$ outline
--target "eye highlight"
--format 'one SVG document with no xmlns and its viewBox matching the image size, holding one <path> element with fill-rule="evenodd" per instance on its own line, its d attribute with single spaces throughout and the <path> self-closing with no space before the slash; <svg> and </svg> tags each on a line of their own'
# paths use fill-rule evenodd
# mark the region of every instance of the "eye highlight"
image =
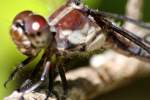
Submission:
<svg viewBox="0 0 150 100">
<path fill-rule="evenodd" d="M 33 22 L 32 27 L 33 30 L 38 31 L 40 28 L 40 24 L 37 22 Z"/>
<path fill-rule="evenodd" d="M 39 15 L 32 15 L 28 17 L 25 19 L 25 26 L 27 34 L 33 33 L 42 32 L 46 29 L 48 29 L 49 26 L 47 22 L 44 17 L 43 17 Z"/>
<path fill-rule="evenodd" d="M 29 16 L 25 19 L 25 24 L 26 34 L 29 39 L 34 47 L 37 48 L 43 48 L 47 46 L 48 44 L 48 42 L 50 42 L 52 36 L 51 36 L 50 32 L 49 28 L 50 30 L 48 23 L 43 16 L 38 15 L 34 14 Z"/>
</svg>

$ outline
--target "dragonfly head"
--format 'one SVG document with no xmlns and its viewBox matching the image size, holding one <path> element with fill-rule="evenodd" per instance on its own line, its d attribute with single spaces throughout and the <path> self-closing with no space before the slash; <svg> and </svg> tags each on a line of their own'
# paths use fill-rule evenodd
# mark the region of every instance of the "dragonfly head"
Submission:
<svg viewBox="0 0 150 100">
<path fill-rule="evenodd" d="M 44 17 L 41 16 L 33 13 L 34 12 L 28 11 L 24 11 L 18 14 L 17 14 L 13 21 L 10 32 L 12 38 L 15 43 L 20 51 L 24 54 L 27 55 L 36 55 L 41 49 L 46 47 L 51 41 L 52 36 L 51 35 L 53 34 L 50 34 L 49 26 L 47 22 Z"/>
</svg>

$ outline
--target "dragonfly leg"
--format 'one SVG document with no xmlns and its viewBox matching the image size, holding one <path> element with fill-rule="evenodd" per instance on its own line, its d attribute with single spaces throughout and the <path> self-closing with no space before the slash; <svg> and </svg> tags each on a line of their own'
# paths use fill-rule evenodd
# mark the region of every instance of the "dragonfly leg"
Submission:
<svg viewBox="0 0 150 100">
<path fill-rule="evenodd" d="M 61 98 L 64 100 L 66 95 L 67 95 L 68 89 L 68 85 L 67 80 L 65 74 L 64 68 L 63 65 L 59 65 L 61 66 L 58 66 L 58 68 L 61 80 L 62 80 L 63 89 L 64 93 L 64 97 Z"/>
<path fill-rule="evenodd" d="M 28 79 L 25 80 L 25 81 L 18 90 L 19 91 L 24 91 L 25 90 L 33 84 L 32 80 L 31 79 L 35 78 L 37 74 L 38 74 L 40 70 L 42 70 L 43 67 L 42 67 L 46 58 L 47 57 L 46 52 L 45 52 L 42 57 L 40 61 L 38 63 L 35 68 L 31 73 Z"/>
<path fill-rule="evenodd" d="M 20 92 L 27 93 L 28 93 L 36 89 L 44 82 L 49 71 L 50 65 L 51 65 L 50 61 L 47 61 L 45 64 L 44 69 L 41 76 L 39 81 L 34 84 L 29 88 L 25 90 L 24 90 Z"/>
<path fill-rule="evenodd" d="M 8 79 L 5 81 L 4 86 L 5 87 L 7 87 L 7 83 L 13 79 L 17 72 L 21 70 L 25 67 L 31 62 L 33 61 L 35 57 L 29 57 L 27 58 L 18 65 L 15 69 L 14 71 L 13 69 L 13 71 L 10 75 Z"/>
</svg>

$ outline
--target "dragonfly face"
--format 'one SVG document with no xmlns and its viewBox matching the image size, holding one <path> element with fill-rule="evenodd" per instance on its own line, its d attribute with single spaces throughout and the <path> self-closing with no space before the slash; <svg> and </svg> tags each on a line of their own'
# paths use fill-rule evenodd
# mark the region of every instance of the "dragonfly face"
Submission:
<svg viewBox="0 0 150 100">
<path fill-rule="evenodd" d="M 36 55 L 40 50 L 42 48 L 46 47 L 48 44 L 48 42 L 51 42 L 51 37 L 52 37 L 49 30 L 49 25 L 48 25 L 46 20 L 42 16 L 34 14 L 30 11 L 24 11 L 20 13 L 14 18 L 14 20 L 10 31 L 11 37 L 12 35 L 13 40 L 21 52 L 26 55 Z"/>
</svg>

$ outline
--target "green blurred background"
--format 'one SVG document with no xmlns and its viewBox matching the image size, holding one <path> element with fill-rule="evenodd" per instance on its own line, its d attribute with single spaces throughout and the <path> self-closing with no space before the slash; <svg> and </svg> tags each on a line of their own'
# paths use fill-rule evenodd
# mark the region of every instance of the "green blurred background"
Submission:
<svg viewBox="0 0 150 100">
<path fill-rule="evenodd" d="M 57 8 L 63 4 L 65 0 L 1 0 L 0 3 L 0 50 L 0 100 L 2 100 L 4 96 L 5 96 L 11 93 L 14 88 L 18 85 L 16 81 L 11 82 L 8 84 L 8 88 L 6 90 L 3 86 L 4 81 L 6 80 L 9 75 L 10 72 L 14 69 L 15 65 L 16 65 L 26 57 L 21 54 L 21 53 L 17 51 L 16 47 L 13 43 L 9 35 L 9 30 L 11 23 L 11 22 L 15 15 L 21 11 L 26 10 L 31 10 L 44 16 L 47 17 Z M 150 96 L 146 95 L 148 92 L 150 95 L 150 84 L 149 86 L 150 82 L 146 80 L 150 80 L 150 78 L 146 78 L 146 79 L 140 81 L 132 85 L 122 89 L 117 90 L 114 92 L 108 94 L 101 97 L 101 100 L 112 100 L 113 96 L 117 97 L 113 99 L 114 100 L 150 100 Z M 99 8 L 100 10 L 117 13 L 122 14 L 124 14 L 124 10 L 127 0 L 86 0 L 86 4 L 87 2 L 90 6 L 91 7 L 95 8 Z M 150 0 L 143 0 L 145 1 L 145 5 L 143 10 L 144 14 L 144 20 L 146 21 L 150 21 L 150 12 L 149 14 L 150 6 Z M 131 91 L 138 95 L 141 95 L 142 97 L 141 99 L 137 98 L 133 98 L 133 95 L 128 95 Z M 127 97 L 126 99 L 123 97 Z M 136 89 L 141 88 L 138 90 Z M 133 89 L 131 90 L 128 89 Z M 118 96 L 115 95 L 120 95 Z"/>
</svg>

